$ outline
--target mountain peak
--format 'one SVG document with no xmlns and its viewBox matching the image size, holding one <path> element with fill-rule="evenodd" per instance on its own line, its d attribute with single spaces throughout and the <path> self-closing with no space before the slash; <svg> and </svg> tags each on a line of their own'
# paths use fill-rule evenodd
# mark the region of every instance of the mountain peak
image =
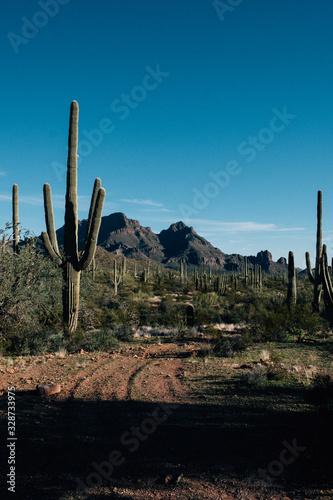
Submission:
<svg viewBox="0 0 333 500">
<path fill-rule="evenodd" d="M 174 232 L 180 231 L 188 227 L 184 222 L 180 221 L 177 222 L 172 224 L 171 224 L 167 230 L 163 230 L 163 231 Z"/>
<path fill-rule="evenodd" d="M 121 212 L 115 212 L 117 213 L 110 214 L 110 215 L 103 218 L 108 225 L 109 223 L 111 227 L 112 226 L 113 230 L 118 230 L 127 227 L 132 224 L 129 223 L 137 222 L 139 225 L 138 221 L 131 221 L 127 218 L 125 214 Z"/>
</svg>

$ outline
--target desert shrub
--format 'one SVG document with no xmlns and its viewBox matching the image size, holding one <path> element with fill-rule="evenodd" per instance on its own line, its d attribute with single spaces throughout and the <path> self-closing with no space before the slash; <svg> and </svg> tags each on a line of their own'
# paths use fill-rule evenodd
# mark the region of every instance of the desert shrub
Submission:
<svg viewBox="0 0 333 500">
<path fill-rule="evenodd" d="M 112 330 L 112 332 L 115 338 L 119 341 L 129 341 L 133 339 L 133 332 L 131 328 L 128 324 L 123 324 L 125 325 L 115 325 Z"/>
<path fill-rule="evenodd" d="M 96 351 L 106 351 L 115 347 L 119 346 L 119 341 L 114 331 L 105 327 L 93 332 L 85 333 L 84 337 L 80 343 L 79 347 L 89 352 Z"/>
<path fill-rule="evenodd" d="M 240 375 L 240 384 L 255 387 L 259 387 L 267 384 L 267 369 L 261 365 L 257 365 L 253 370 L 244 372 Z"/>
<path fill-rule="evenodd" d="M 0 271 L 2 278 L 0 290 L 0 329 L 2 336 L 2 351 L 17 353 L 23 351 L 40 352 L 47 341 L 48 335 L 58 329 L 62 321 L 62 279 L 61 270 L 39 250 L 37 245 L 32 243 L 22 247 L 19 254 L 7 253 L 0 259 Z"/>
<path fill-rule="evenodd" d="M 54 333 L 53 333 L 48 336 L 48 351 L 54 352 L 60 350 L 60 349 L 65 348 L 66 343 L 65 336 L 63 331 L 59 331 Z"/>
<path fill-rule="evenodd" d="M 264 302 L 256 304 L 256 307 L 249 307 L 248 323 L 253 336 L 258 341 L 279 341 L 283 342 L 300 341 L 304 340 L 305 332 L 312 335 L 318 332 L 321 326 L 320 316 L 313 313 L 310 305 L 302 306 L 298 304 L 288 308 L 287 304 L 275 305 L 271 305 Z"/>
<path fill-rule="evenodd" d="M 212 345 L 213 355 L 221 357 L 232 357 L 236 352 L 240 352 L 246 350 L 247 344 L 243 337 L 239 335 L 232 337 L 225 337 L 222 331 L 216 330 L 215 336 L 212 341 Z"/>
<path fill-rule="evenodd" d="M 221 298 L 214 292 L 210 292 L 202 294 L 197 294 L 194 301 L 195 315 L 195 320 L 197 324 L 212 323 L 216 323 L 221 321 L 221 315 L 223 308 L 221 302 Z"/>
</svg>

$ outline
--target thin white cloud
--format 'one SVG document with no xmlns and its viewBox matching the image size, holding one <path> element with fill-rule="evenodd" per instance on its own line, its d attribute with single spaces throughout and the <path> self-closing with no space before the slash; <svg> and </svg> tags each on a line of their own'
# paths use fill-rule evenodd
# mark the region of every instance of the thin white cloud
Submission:
<svg viewBox="0 0 333 500">
<path fill-rule="evenodd" d="M 215 221 L 203 219 L 184 219 L 184 223 L 194 225 L 200 229 L 200 226 L 203 226 L 202 231 L 208 228 L 212 229 L 213 227 L 215 232 L 273 232 L 296 231 L 303 231 L 305 228 L 281 228 L 271 223 L 257 223 L 252 221 L 246 222 L 227 222 Z"/>
<path fill-rule="evenodd" d="M 176 211 L 164 208 L 150 208 L 148 209 L 140 209 L 140 212 L 143 213 L 155 213 L 159 212 L 168 213 L 172 213 Z"/>
<path fill-rule="evenodd" d="M 8 174 L 7 173 L 3 171 L 0 171 L 0 176 L 4 176 Z"/>
<path fill-rule="evenodd" d="M 157 203 L 151 200 L 130 199 L 129 199 L 121 199 L 118 201 L 122 202 L 135 204 L 142 205 L 146 205 L 158 207 L 163 207 L 163 204 L 161 203 Z"/>
</svg>

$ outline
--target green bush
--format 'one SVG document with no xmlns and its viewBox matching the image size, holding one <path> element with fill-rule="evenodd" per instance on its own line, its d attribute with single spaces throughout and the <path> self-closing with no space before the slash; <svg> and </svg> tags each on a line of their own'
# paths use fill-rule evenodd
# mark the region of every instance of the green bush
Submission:
<svg viewBox="0 0 333 500">
<path fill-rule="evenodd" d="M 47 348 L 48 335 L 55 332 L 61 326 L 62 318 L 62 275 L 60 269 L 49 259 L 45 257 L 35 244 L 30 244 L 22 247 L 19 254 L 8 252 L 0 258 L 0 273 L 2 277 L 0 291 L 0 326 L 2 351 L 15 353 L 26 352 L 40 352 Z"/>
</svg>

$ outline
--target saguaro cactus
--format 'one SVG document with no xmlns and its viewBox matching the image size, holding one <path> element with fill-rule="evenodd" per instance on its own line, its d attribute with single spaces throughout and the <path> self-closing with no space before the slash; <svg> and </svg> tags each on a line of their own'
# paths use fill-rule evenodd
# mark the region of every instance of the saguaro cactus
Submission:
<svg viewBox="0 0 333 500">
<path fill-rule="evenodd" d="M 12 193 L 12 214 L 13 236 L 13 249 L 14 253 L 18 253 L 19 251 L 19 212 L 18 185 L 14 183 Z"/>
<path fill-rule="evenodd" d="M 292 251 L 289 251 L 288 262 L 288 281 L 287 298 L 287 302 L 289 305 L 292 304 L 296 304 L 297 297 L 296 280 L 296 272 L 294 262 L 294 255 Z"/>
<path fill-rule="evenodd" d="M 70 113 L 67 170 L 67 179 L 65 211 L 64 250 L 61 254 L 58 247 L 55 229 L 51 193 L 51 189 L 48 183 L 44 185 L 44 204 L 47 232 L 42 232 L 42 240 L 46 251 L 52 259 L 56 260 L 62 268 L 65 285 L 63 292 L 63 310 L 64 320 L 68 327 L 70 332 L 75 332 L 77 325 L 79 308 L 80 276 L 81 271 L 88 268 L 94 256 L 96 247 L 105 195 L 105 191 L 101 186 L 100 178 L 95 180 L 91 201 L 84 247 L 82 251 L 78 253 L 78 220 L 77 197 L 77 156 L 78 134 L 78 103 L 74 100 L 71 104 Z"/>
<path fill-rule="evenodd" d="M 322 271 L 321 267 L 322 257 L 322 191 L 318 191 L 317 208 L 317 226 L 316 249 L 316 254 L 315 271 L 314 276 L 312 271 L 309 252 L 306 252 L 306 262 L 307 270 L 310 282 L 314 284 L 314 296 L 312 306 L 315 311 L 319 311 L 319 306 L 322 293 Z"/>
<path fill-rule="evenodd" d="M 118 291 L 118 285 L 119 285 L 121 280 L 121 276 L 117 276 L 117 263 L 115 259 L 114 262 L 114 294 L 117 295 Z"/>
<path fill-rule="evenodd" d="M 247 286 L 248 282 L 249 275 L 248 272 L 248 265 L 247 256 L 244 256 L 244 278 L 245 286 Z"/>
</svg>

